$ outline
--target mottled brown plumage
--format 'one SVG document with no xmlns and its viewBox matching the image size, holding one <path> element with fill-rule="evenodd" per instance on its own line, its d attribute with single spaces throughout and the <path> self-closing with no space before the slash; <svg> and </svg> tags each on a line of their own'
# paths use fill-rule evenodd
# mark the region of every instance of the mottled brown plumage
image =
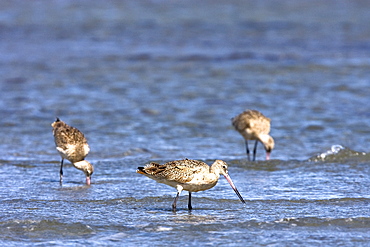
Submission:
<svg viewBox="0 0 370 247">
<path fill-rule="evenodd" d="M 57 149 L 62 158 L 60 172 L 60 181 L 62 184 L 63 174 L 63 163 L 64 159 L 69 160 L 77 169 L 81 170 L 85 173 L 86 177 L 86 184 L 90 185 L 91 176 L 94 170 L 92 165 L 87 161 L 85 159 L 90 150 L 88 143 L 82 132 L 75 128 L 69 125 L 57 118 L 55 122 L 52 123 L 54 139 Z"/>
<path fill-rule="evenodd" d="M 245 140 L 248 159 L 250 160 L 248 144 L 248 140 L 256 140 L 253 153 L 253 160 L 255 160 L 257 146 L 258 140 L 263 144 L 266 151 L 266 160 L 270 159 L 270 154 L 274 146 L 274 139 L 269 135 L 270 129 L 270 124 L 271 120 L 258 111 L 254 110 L 247 110 L 232 119 L 232 124 L 237 131 L 242 135 Z"/>
<path fill-rule="evenodd" d="M 190 211 L 192 209 L 191 202 L 191 192 L 195 192 L 207 190 L 213 187 L 217 184 L 220 175 L 223 175 L 227 180 L 241 201 L 245 203 L 242 197 L 234 185 L 228 174 L 227 163 L 221 160 L 217 160 L 210 166 L 203 162 L 195 160 L 184 159 L 186 160 L 179 160 L 168 162 L 162 165 L 153 162 L 143 167 L 138 167 L 137 172 L 157 181 L 157 182 L 166 184 L 177 189 L 177 195 L 172 205 L 172 206 L 175 211 L 177 202 L 177 201 L 183 189 L 189 192 L 189 198 L 188 207 Z"/>
</svg>

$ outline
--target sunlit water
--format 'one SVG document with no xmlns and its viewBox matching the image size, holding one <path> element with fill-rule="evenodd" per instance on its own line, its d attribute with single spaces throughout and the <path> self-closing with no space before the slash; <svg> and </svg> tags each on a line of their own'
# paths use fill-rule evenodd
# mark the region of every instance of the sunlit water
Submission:
<svg viewBox="0 0 370 247">
<path fill-rule="evenodd" d="M 365 245 L 370 244 L 370 169 L 369 165 L 370 121 L 370 58 L 369 1 L 220 1 L 123 1 L 35 1 L 7 2 L 0 2 L 0 122 L 1 126 L 0 159 L 0 245 L 5 246 L 26 245 L 177 246 L 182 245 L 275 246 L 314 245 L 318 246 Z M 170 209 L 176 193 L 174 189 L 135 173 L 136 168 L 152 161 L 163 163 L 170 160 L 184 158 L 199 159 L 211 164 L 216 159 L 224 159 L 229 165 L 230 176 L 247 203 L 243 205 L 222 176 L 217 186 L 210 190 L 193 194 L 193 211 L 187 211 L 187 192 L 183 192 L 176 213 Z M 83 131 L 90 144 L 91 152 L 87 158 L 95 167 L 91 186 L 84 186 L 84 175 L 67 163 L 64 169 L 64 185 L 59 185 L 59 156 L 55 148 L 50 126 L 56 116 Z M 247 162 L 243 138 L 232 128 L 230 119 L 247 108 L 259 110 L 272 119 L 271 135 L 275 138 L 276 146 L 272 153 L 272 160 L 265 162 L 262 144 L 258 146 L 257 162 Z"/>
</svg>

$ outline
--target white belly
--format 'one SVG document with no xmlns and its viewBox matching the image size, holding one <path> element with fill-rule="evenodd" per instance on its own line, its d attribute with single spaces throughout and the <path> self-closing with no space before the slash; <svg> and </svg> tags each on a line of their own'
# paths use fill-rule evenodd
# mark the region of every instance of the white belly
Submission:
<svg viewBox="0 0 370 247">
<path fill-rule="evenodd" d="M 207 190 L 212 188 L 217 184 L 219 176 L 217 176 L 213 174 L 206 174 L 208 175 L 202 174 L 196 174 L 192 180 L 186 183 L 180 183 L 176 181 L 164 179 L 159 179 L 154 177 L 148 176 L 156 180 L 157 182 L 166 184 L 172 187 L 176 188 L 179 184 L 183 189 L 184 190 L 192 192 L 195 192 Z"/>
</svg>

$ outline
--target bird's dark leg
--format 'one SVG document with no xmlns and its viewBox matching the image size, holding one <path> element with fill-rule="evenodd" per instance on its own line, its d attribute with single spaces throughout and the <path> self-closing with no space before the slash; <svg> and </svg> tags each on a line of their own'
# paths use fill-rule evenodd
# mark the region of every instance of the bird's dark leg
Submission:
<svg viewBox="0 0 370 247">
<path fill-rule="evenodd" d="M 245 140 L 246 149 L 246 153 L 248 158 L 248 161 L 250 161 L 250 152 L 248 146 L 248 142 L 249 141 Z"/>
<path fill-rule="evenodd" d="M 60 184 L 62 184 L 63 178 L 63 163 L 64 159 L 62 158 L 61 162 L 60 171 Z"/>
<path fill-rule="evenodd" d="M 256 140 L 255 143 L 253 153 L 253 161 L 255 161 L 257 148 L 258 140 Z"/>
<path fill-rule="evenodd" d="M 191 210 L 192 210 L 191 199 L 191 193 L 189 190 L 189 196 L 188 205 L 188 209 Z"/>
<path fill-rule="evenodd" d="M 178 191 L 173 203 L 172 206 L 173 211 L 177 211 L 176 210 L 177 201 L 180 195 L 180 192 Z"/>
</svg>

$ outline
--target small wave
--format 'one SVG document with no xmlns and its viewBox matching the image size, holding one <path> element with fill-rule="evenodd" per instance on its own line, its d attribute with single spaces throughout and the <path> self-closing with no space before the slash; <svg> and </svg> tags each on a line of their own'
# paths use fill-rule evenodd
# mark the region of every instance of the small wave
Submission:
<svg viewBox="0 0 370 247">
<path fill-rule="evenodd" d="M 365 158 L 368 156 L 367 153 L 363 152 L 358 152 L 342 146 L 340 145 L 334 145 L 329 148 L 331 149 L 310 158 L 309 157 L 309 161 L 317 162 L 320 161 L 330 161 L 334 162 L 338 161 L 342 161 L 355 158 L 362 157 L 360 158 Z"/>
<path fill-rule="evenodd" d="M 324 160 L 329 156 L 331 156 L 339 153 L 340 151 L 346 149 L 343 146 L 339 145 L 333 145 L 330 150 L 326 151 L 327 152 L 322 153 L 315 157 L 322 159 L 320 160 Z"/>
<path fill-rule="evenodd" d="M 253 220 L 248 222 L 248 227 L 266 228 L 275 227 L 273 228 L 279 227 L 277 228 L 284 227 L 331 227 L 329 226 L 335 227 L 356 228 L 368 228 L 370 223 L 370 218 L 366 217 L 342 218 L 324 218 L 312 217 L 300 218 L 290 217 L 288 218 L 283 218 L 272 221 L 260 222 Z"/>
<path fill-rule="evenodd" d="M 81 223 L 63 223 L 59 221 L 55 220 L 12 220 L 10 221 L 0 222 L 0 228 L 2 229 L 1 238 L 6 238 L 16 240 L 21 240 L 24 238 L 28 239 L 30 238 L 34 239 L 43 238 L 47 235 L 49 238 L 74 237 L 81 237 L 92 234 L 94 232 L 92 228 L 88 225 Z"/>
</svg>

